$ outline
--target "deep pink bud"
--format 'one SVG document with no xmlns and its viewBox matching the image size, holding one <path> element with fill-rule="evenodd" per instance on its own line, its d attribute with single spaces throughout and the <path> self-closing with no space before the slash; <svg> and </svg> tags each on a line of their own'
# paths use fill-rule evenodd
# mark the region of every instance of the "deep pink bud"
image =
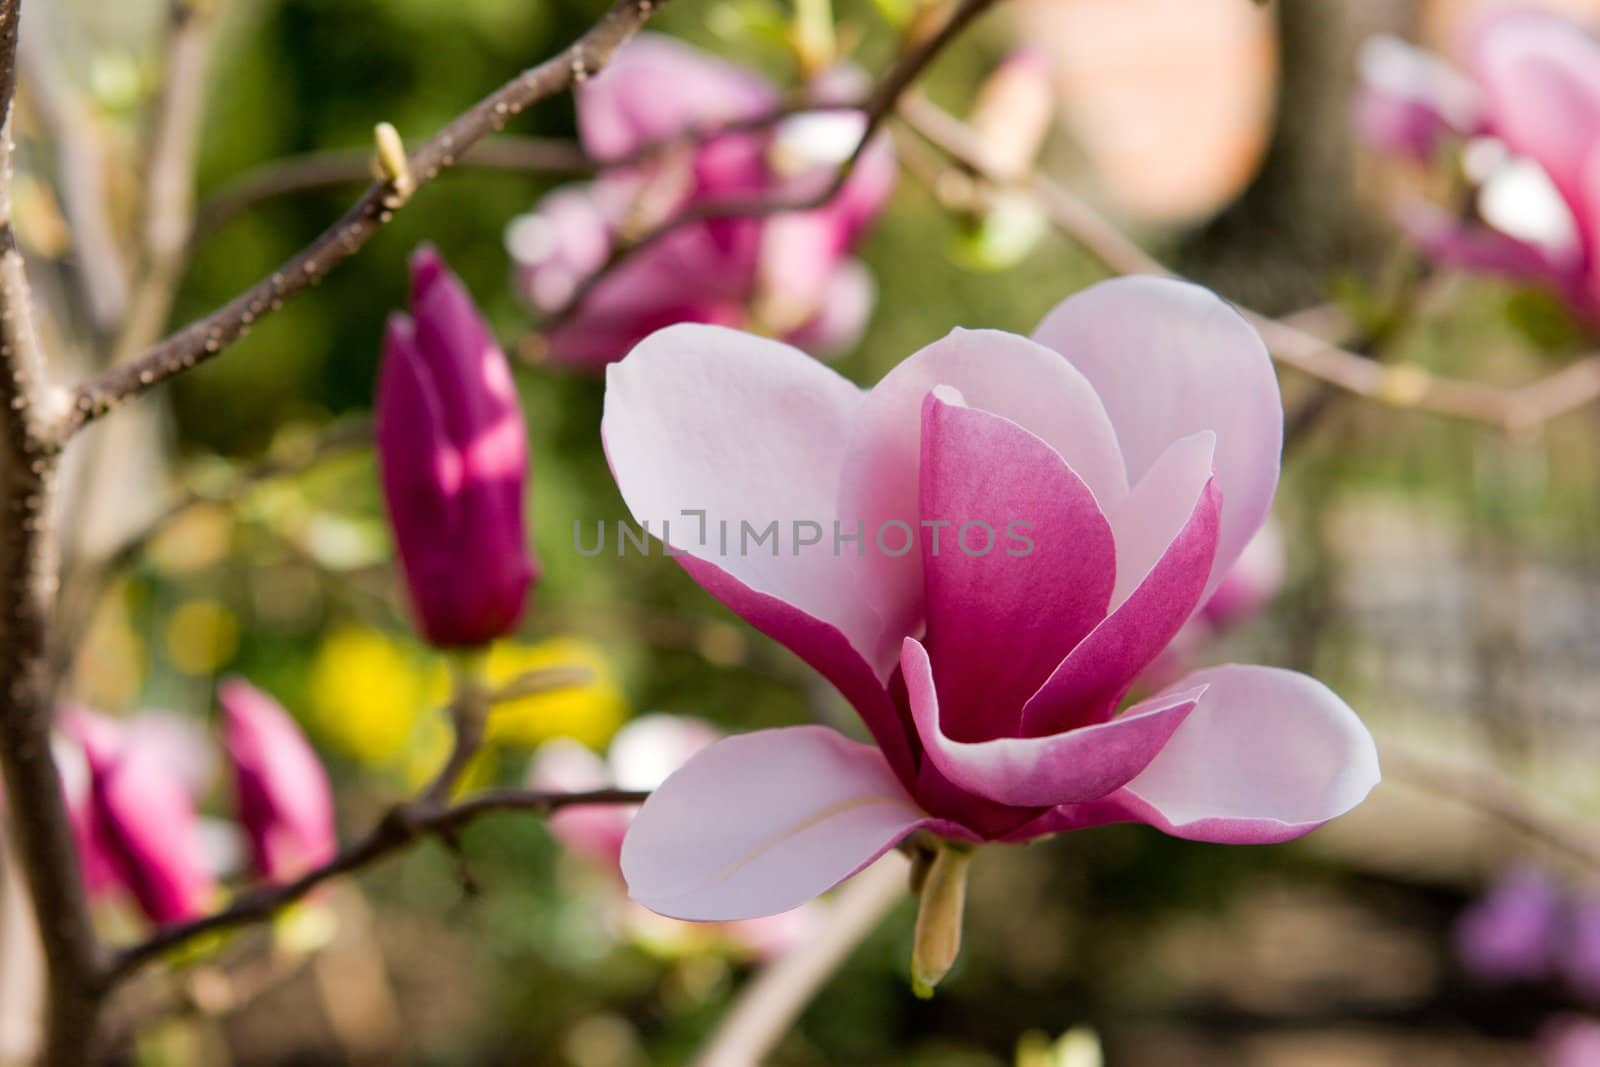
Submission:
<svg viewBox="0 0 1600 1067">
<path fill-rule="evenodd" d="M 64 727 L 82 746 L 88 773 L 87 804 L 78 818 L 80 843 L 93 842 L 102 860 L 152 921 L 163 925 L 185 921 L 206 912 L 217 888 L 207 863 L 193 801 L 163 752 L 153 747 L 135 747 L 124 743 L 115 721 L 74 709 L 64 716 Z"/>
<path fill-rule="evenodd" d="M 255 870 L 270 881 L 285 882 L 330 859 L 337 851 L 333 798 L 326 773 L 297 724 L 273 698 L 242 679 L 232 677 L 221 684 L 217 693 L 224 717 L 223 742 L 234 771 L 238 818 L 249 840 Z"/>
<path fill-rule="evenodd" d="M 1377 36 L 1364 43 L 1360 56 L 1362 86 L 1356 100 L 1354 116 L 1357 133 L 1375 150 L 1423 162 L 1430 161 L 1440 143 L 1450 136 L 1464 137 L 1478 132 L 1483 122 L 1479 90 L 1444 61 L 1391 36 Z"/>
<path fill-rule="evenodd" d="M 503 635 L 516 626 L 537 567 L 525 541 L 523 499 L 527 459 L 525 432 L 514 384 L 505 358 L 463 285 L 433 248 L 425 245 L 412 256 L 411 316 L 392 315 L 386 333 L 376 401 L 378 459 L 388 509 L 416 620 L 427 640 L 442 646 L 478 645 Z"/>
</svg>

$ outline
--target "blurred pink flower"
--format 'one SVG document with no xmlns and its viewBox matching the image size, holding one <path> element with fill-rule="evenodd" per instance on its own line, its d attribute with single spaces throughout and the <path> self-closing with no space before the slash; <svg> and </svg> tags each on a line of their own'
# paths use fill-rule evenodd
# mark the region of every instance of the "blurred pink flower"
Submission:
<svg viewBox="0 0 1600 1067">
<path fill-rule="evenodd" d="M 653 713 L 631 721 L 615 737 L 604 762 L 585 746 L 569 739 L 555 739 L 541 746 L 527 770 L 526 781 L 529 788 L 570 792 L 612 787 L 634 790 L 653 790 L 690 758 L 722 736 L 713 726 L 696 718 Z M 608 874 L 617 878 L 624 836 L 638 809 L 617 804 L 562 808 L 549 818 L 550 831 L 565 847 Z M 806 907 L 779 915 L 717 924 L 714 933 L 753 957 L 763 959 L 781 954 L 814 929 L 815 914 Z M 671 942 L 683 932 L 625 901 L 622 923 L 636 937 L 654 943 Z"/>
<path fill-rule="evenodd" d="M 957 331 L 910 357 L 868 393 L 783 343 L 717 328 L 685 324 L 655 334 L 609 371 L 602 433 L 611 467 L 633 518 L 667 534 L 682 566 L 717 598 L 820 670 L 857 708 L 878 745 L 863 745 L 818 725 L 732 736 L 701 752 L 653 793 L 627 833 L 621 864 L 634 899 L 681 919 L 734 919 L 782 912 L 828 889 L 919 829 L 957 842 L 1016 841 L 1101 823 L 1139 821 L 1192 840 L 1260 844 L 1296 838 L 1359 803 L 1379 778 L 1374 742 L 1351 710 L 1319 682 L 1289 671 L 1243 666 L 1214 667 L 1118 715 L 1127 688 L 1220 583 L 1266 516 L 1277 482 L 1283 411 L 1271 363 L 1259 337 L 1232 309 L 1204 289 L 1168 280 L 1135 277 L 1102 283 L 1061 303 L 1029 339 L 995 331 Z M 773 548 L 740 549 L 741 523 L 757 531 L 782 527 Z M 723 543 L 681 518 L 685 509 L 703 509 L 707 527 L 733 531 Z"/>
<path fill-rule="evenodd" d="M 1600 1021 L 1578 1016 L 1563 1016 L 1549 1022 L 1541 1029 L 1538 1042 L 1543 1062 L 1549 1067 L 1593 1067 L 1600 1062 Z"/>
<path fill-rule="evenodd" d="M 1442 262 L 1540 283 L 1558 294 L 1588 321 L 1600 320 L 1600 193 L 1592 162 L 1600 145 L 1600 46 L 1579 25 L 1555 15 L 1530 10 L 1492 13 L 1479 21 L 1470 36 L 1464 75 L 1404 43 L 1386 38 L 1370 45 L 1363 62 L 1367 85 L 1357 110 L 1358 128 L 1377 148 L 1415 159 L 1430 159 L 1448 138 L 1461 143 L 1460 165 L 1473 186 L 1476 212 L 1468 219 L 1451 209 L 1421 202 L 1406 206 L 1401 222 L 1428 254 Z"/>
<path fill-rule="evenodd" d="M 518 397 L 506 360 L 464 286 L 431 246 L 423 246 L 411 258 L 411 316 L 391 315 L 386 334 L 376 398 L 377 454 L 388 511 L 417 623 L 426 639 L 440 646 L 478 646 L 515 628 L 538 568 L 525 540 L 523 496 L 527 465 L 526 439 Z"/>
<path fill-rule="evenodd" d="M 223 681 L 217 693 L 224 717 L 222 740 L 234 772 L 238 817 L 249 840 L 255 871 L 270 881 L 283 883 L 332 858 L 337 849 L 333 796 L 325 770 L 294 720 L 273 698 L 238 677 Z"/>
<path fill-rule="evenodd" d="M 195 806 L 168 754 L 155 747 L 129 745 L 116 721 L 79 709 L 71 709 L 62 717 L 65 730 L 81 747 L 87 772 L 87 793 L 82 805 L 74 805 L 80 846 L 85 854 L 86 878 L 93 884 L 98 863 L 128 891 L 148 918 L 161 925 L 185 921 L 206 912 L 217 889 L 207 858 Z"/>
<path fill-rule="evenodd" d="M 1564 906 L 1562 889 L 1551 876 L 1535 868 L 1520 868 L 1503 875 L 1491 890 L 1462 914 L 1456 926 L 1456 951 L 1466 971 L 1481 981 L 1495 983 L 1544 978 L 1552 972 L 1563 934 Z"/>
<path fill-rule="evenodd" d="M 679 227 L 630 259 L 594 286 L 568 318 L 547 332 L 551 361 L 598 370 L 658 328 L 684 321 L 759 328 L 825 356 L 852 346 L 864 327 L 874 297 L 871 275 L 848 255 L 887 201 L 898 175 L 888 137 L 875 138 L 839 194 L 821 208 L 769 216 L 716 219 Z M 772 130 L 727 133 L 696 146 L 667 150 L 645 161 L 613 167 L 595 182 L 558 189 L 507 227 L 507 242 L 524 300 L 541 313 L 565 312 L 584 280 L 604 264 L 619 238 L 630 239 L 685 211 L 731 199 L 778 196 L 799 199 L 822 191 L 861 137 L 865 120 L 858 110 L 806 112 L 780 122 Z M 770 114 L 782 103 L 776 89 L 755 73 L 660 35 L 642 34 L 625 46 L 604 72 L 582 84 L 577 95 L 579 133 L 587 151 L 598 160 L 618 160 L 676 137 Z M 816 102 L 844 102 L 856 95 L 857 80 L 846 70 L 822 75 L 811 89 Z"/>
</svg>

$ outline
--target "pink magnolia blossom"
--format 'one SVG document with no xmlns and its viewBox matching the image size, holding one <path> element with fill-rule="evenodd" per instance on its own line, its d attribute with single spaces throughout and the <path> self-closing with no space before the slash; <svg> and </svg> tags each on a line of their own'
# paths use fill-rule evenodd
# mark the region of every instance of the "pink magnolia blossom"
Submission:
<svg viewBox="0 0 1600 1067">
<path fill-rule="evenodd" d="M 655 330 L 682 321 L 760 328 L 822 356 L 851 346 L 865 325 L 874 297 L 871 275 L 849 254 L 886 202 L 897 176 L 889 139 L 880 136 L 869 146 L 841 191 L 821 208 L 760 217 L 722 218 L 681 226 L 635 255 L 595 285 L 568 316 L 547 332 L 550 359 L 560 364 L 599 369 Z M 858 142 L 866 121 L 859 111 L 836 110 L 799 114 L 767 132 L 733 132 L 624 166 L 615 166 L 595 182 L 558 189 L 506 229 L 522 297 L 538 312 L 567 312 L 582 282 L 603 265 L 621 237 L 636 237 L 676 215 L 716 202 L 755 197 L 802 199 L 821 192 Z M 782 102 L 776 89 L 755 73 L 664 36 L 641 34 L 600 74 L 582 84 L 577 94 L 579 132 L 586 150 L 599 160 L 620 160 L 676 137 L 770 114 Z M 856 80 L 839 70 L 820 77 L 811 94 L 820 103 L 842 102 L 855 94 Z"/>
<path fill-rule="evenodd" d="M 338 851 L 332 791 L 325 770 L 294 720 L 273 698 L 240 678 L 229 678 L 220 685 L 218 695 L 224 718 L 222 739 L 234 772 L 238 817 L 249 840 L 255 871 L 273 882 L 285 882 L 330 859 Z"/>
<path fill-rule="evenodd" d="M 713 726 L 696 718 L 663 714 L 639 716 L 617 733 L 603 762 L 589 748 L 569 739 L 554 739 L 539 748 L 525 775 L 530 789 L 576 791 L 614 787 L 641 790 L 653 789 L 696 754 L 723 736 Z M 566 848 L 612 876 L 618 876 L 624 837 L 638 809 L 624 804 L 561 808 L 548 819 L 551 832 Z M 804 907 L 779 915 L 715 924 L 714 933 L 744 953 L 762 960 L 781 954 L 814 930 L 815 912 Z M 659 918 L 623 900 L 619 923 L 640 941 L 656 944 L 676 944 L 683 933 L 668 920 Z"/>
<path fill-rule="evenodd" d="M 1594 162 L 1600 143 L 1600 45 L 1576 24 L 1550 13 L 1514 11 L 1488 15 L 1475 26 L 1466 49 L 1464 73 L 1397 40 L 1385 39 L 1370 45 L 1365 57 L 1366 89 L 1357 108 L 1358 128 L 1377 148 L 1414 159 L 1430 159 L 1446 141 L 1461 144 L 1460 166 L 1473 185 L 1475 213 L 1463 219 L 1457 211 L 1426 203 L 1408 204 L 1401 221 L 1426 252 L 1441 262 L 1539 283 L 1557 293 L 1587 320 L 1600 320 L 1600 188 Z"/>
<path fill-rule="evenodd" d="M 85 845 L 87 876 L 92 884 L 96 876 L 93 863 L 102 863 L 116 883 L 127 890 L 150 920 L 162 925 L 186 921 L 206 912 L 217 892 L 194 804 L 169 754 L 154 746 L 128 744 L 119 723 L 80 709 L 71 709 L 64 717 L 65 728 L 81 747 L 87 774 L 87 794 L 75 817 L 81 847 Z"/>
<path fill-rule="evenodd" d="M 414 614 L 425 638 L 440 646 L 476 646 L 505 634 L 516 626 L 538 568 L 526 542 L 523 507 L 528 452 L 520 407 L 507 362 L 464 286 L 433 248 L 424 245 L 411 259 L 411 316 L 392 315 L 386 333 L 376 399 L 377 454 L 385 498 Z"/>
<path fill-rule="evenodd" d="M 1352 710 L 1318 681 L 1286 670 L 1232 665 L 1202 671 L 1118 714 L 1125 692 L 1220 582 L 1265 518 L 1277 482 L 1283 410 L 1270 360 L 1257 334 L 1230 308 L 1204 289 L 1163 278 L 1107 281 L 1062 302 L 1029 339 L 993 330 L 957 331 L 910 357 L 868 392 L 785 344 L 720 328 L 684 324 L 654 334 L 608 372 L 602 436 L 627 507 L 682 554 L 677 560 L 708 591 L 824 674 L 854 706 L 877 744 L 862 744 L 820 725 L 735 735 L 704 750 L 657 789 L 628 830 L 621 861 L 632 897 L 656 911 L 685 919 L 729 919 L 780 913 L 830 888 L 918 830 L 957 843 L 1017 841 L 1102 823 L 1139 821 L 1187 839 L 1244 844 L 1292 840 L 1357 805 L 1379 779 L 1375 744 Z M 740 545 L 743 525 L 757 532 L 778 525 L 779 541 Z"/>
</svg>

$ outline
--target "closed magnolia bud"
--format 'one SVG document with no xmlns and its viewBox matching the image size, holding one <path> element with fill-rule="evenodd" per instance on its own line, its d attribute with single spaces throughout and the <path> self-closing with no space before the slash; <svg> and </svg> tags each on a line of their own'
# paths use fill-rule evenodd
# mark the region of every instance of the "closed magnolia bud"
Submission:
<svg viewBox="0 0 1600 1067">
<path fill-rule="evenodd" d="M 249 840 L 254 868 L 262 877 L 281 884 L 330 859 L 337 849 L 332 792 L 324 769 L 296 723 L 273 698 L 240 678 L 225 680 L 217 691 L 224 718 L 222 739 L 234 772 L 238 819 Z"/>
<path fill-rule="evenodd" d="M 194 804 L 167 757 L 155 747 L 125 744 L 114 721 L 72 708 L 64 717 L 65 730 L 81 745 L 88 773 L 88 790 L 80 838 L 95 841 L 103 861 L 149 919 L 162 925 L 184 922 L 206 912 L 215 896 L 216 884 L 206 857 Z"/>
<path fill-rule="evenodd" d="M 1023 47 L 1010 54 L 994 71 L 980 89 L 969 119 L 977 147 L 988 170 L 999 179 L 1014 179 L 1023 176 L 1031 169 L 1047 135 L 1055 115 L 1055 95 L 1051 63 L 1042 51 Z"/>
<path fill-rule="evenodd" d="M 386 333 L 376 401 L 378 460 L 389 514 L 416 621 L 425 638 L 439 646 L 479 646 L 515 628 L 537 567 L 525 541 L 523 503 L 527 456 L 525 433 L 514 385 L 506 360 L 464 287 L 433 248 L 424 245 L 412 258 L 411 316 L 392 315 Z"/>
</svg>

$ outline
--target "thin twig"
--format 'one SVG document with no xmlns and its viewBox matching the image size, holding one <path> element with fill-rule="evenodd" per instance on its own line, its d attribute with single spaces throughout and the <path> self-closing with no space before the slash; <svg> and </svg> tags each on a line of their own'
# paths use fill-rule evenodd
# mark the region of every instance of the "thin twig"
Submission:
<svg viewBox="0 0 1600 1067">
<path fill-rule="evenodd" d="M 71 237 L 73 279 L 96 332 L 103 338 L 110 337 L 125 316 L 131 286 L 126 258 L 118 241 L 109 209 L 104 152 L 96 130 L 96 120 L 51 54 L 48 42 L 35 35 L 22 40 L 19 51 L 27 109 L 55 149 L 55 164 L 63 209 Z"/>
<path fill-rule="evenodd" d="M 654 227 L 632 241 L 614 248 L 604 263 L 576 286 L 569 302 L 550 317 L 545 329 L 555 329 L 572 319 L 594 287 L 635 256 L 686 226 L 729 217 L 753 218 L 809 210 L 825 205 L 841 192 L 886 120 L 893 114 L 903 95 L 940 53 L 998 0 L 962 0 L 936 32 L 914 43 L 890 69 L 860 106 L 866 119 L 862 133 L 849 155 L 837 168 L 831 180 L 818 192 L 802 197 L 790 195 L 727 198 L 691 207 Z"/>
<path fill-rule="evenodd" d="M 111 358 L 112 365 L 127 361 L 162 335 L 177 291 L 192 225 L 196 161 L 204 109 L 215 3 L 169 0 L 166 72 L 158 102 L 145 175 L 141 271 L 127 314 L 120 327 Z"/>
<path fill-rule="evenodd" d="M 393 182 L 375 181 L 345 214 L 304 249 L 270 275 L 210 315 L 176 332 L 128 364 L 111 368 L 78 387 L 71 410 L 57 423 L 56 436 L 61 441 L 121 403 L 212 357 L 242 337 L 255 321 L 279 308 L 285 300 L 316 284 L 326 273 L 360 249 L 406 200 Z M 454 119 L 409 158 L 409 171 L 417 186 L 432 181 L 474 144 L 498 130 L 532 103 L 564 90 L 600 70 L 618 48 L 668 0 L 618 0 L 603 18 L 566 50 L 519 75 Z"/>
<path fill-rule="evenodd" d="M 1530 794 L 1525 787 L 1500 771 L 1487 767 L 1452 766 L 1426 757 L 1392 740 L 1384 740 L 1380 747 L 1385 779 L 1428 791 L 1488 815 L 1527 836 L 1568 855 L 1590 868 L 1600 871 L 1600 839 L 1582 821 L 1552 812 Z"/>
<path fill-rule="evenodd" d="M 175 949 L 206 935 L 246 926 L 267 919 L 335 877 L 358 871 L 427 837 L 458 833 L 482 816 L 498 812 L 519 811 L 545 815 L 569 806 L 642 803 L 648 793 L 613 789 L 569 793 L 506 789 L 483 791 L 449 807 L 418 807 L 411 804 L 395 807 L 372 831 L 328 862 L 283 885 L 262 887 L 242 894 L 226 909 L 189 923 L 167 927 L 146 940 L 119 952 L 108 971 L 107 980 L 114 984 Z"/>
<path fill-rule="evenodd" d="M 1384 404 L 1487 424 L 1509 433 L 1532 428 L 1600 398 L 1600 355 L 1591 356 L 1532 384 L 1510 389 L 1438 376 L 1414 363 L 1381 364 L 1340 347 L 1295 326 L 1241 307 L 1238 311 L 1257 328 L 1276 361 L 1342 390 Z M 1034 197 L 1057 229 L 1071 238 L 1114 273 L 1175 276 L 1172 271 L 1141 248 L 1084 201 L 1043 175 L 1033 174 L 1021 186 Z M 996 176 L 988 173 L 968 127 L 921 96 L 910 96 L 899 105 L 902 120 L 967 170 L 999 185 Z"/>
<path fill-rule="evenodd" d="M 267 481 L 302 474 L 316 466 L 371 443 L 370 420 L 357 418 L 341 421 L 320 434 L 308 447 L 285 449 L 234 475 L 224 489 L 192 489 L 183 493 L 97 560 L 68 570 L 58 599 L 52 645 L 52 660 L 56 677 L 65 680 L 108 579 L 128 568 L 155 539 L 198 506 L 236 503 Z"/>
<path fill-rule="evenodd" d="M 825 928 L 767 966 L 748 985 L 725 1014 L 713 1034 L 693 1062 L 693 1067 L 754 1067 L 773 1049 L 830 977 L 854 949 L 898 902 L 906 898 L 910 865 L 904 854 L 893 850 L 845 885 L 828 907 Z"/>
<path fill-rule="evenodd" d="M 196 243 L 258 205 L 285 196 L 372 181 L 370 149 L 324 151 L 271 162 L 231 180 L 206 199 L 198 209 L 191 243 Z M 582 176 L 593 172 L 595 165 L 574 142 L 555 139 L 501 136 L 484 139 L 464 153 L 459 164 L 463 167 L 564 176 Z"/>
</svg>

